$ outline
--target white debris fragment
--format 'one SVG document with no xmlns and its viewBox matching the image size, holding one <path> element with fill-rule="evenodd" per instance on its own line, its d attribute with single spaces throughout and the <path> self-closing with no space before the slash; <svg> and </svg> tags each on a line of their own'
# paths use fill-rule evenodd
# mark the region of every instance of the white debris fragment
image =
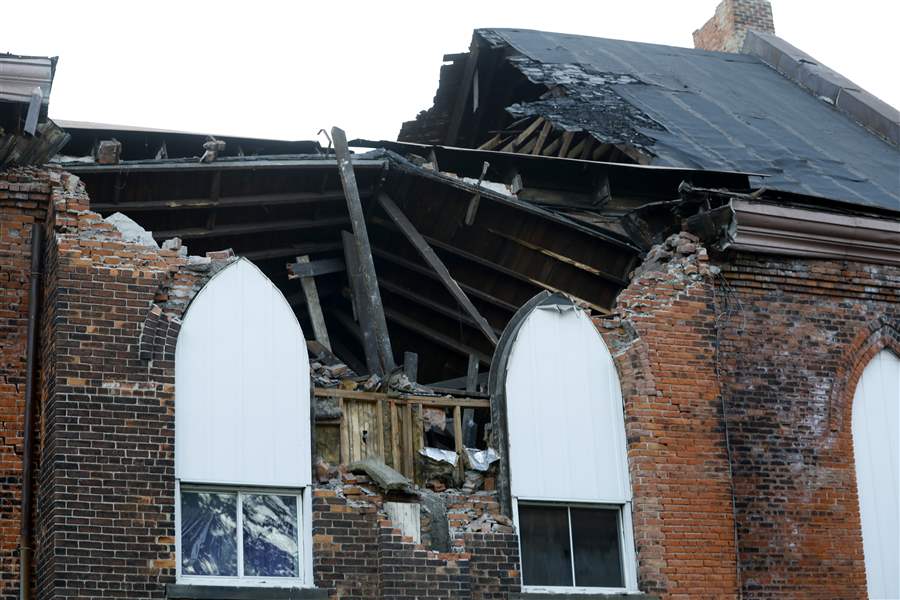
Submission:
<svg viewBox="0 0 900 600">
<path fill-rule="evenodd" d="M 141 245 L 159 248 L 158 244 L 154 239 L 151 232 L 146 230 L 130 218 L 120 212 L 116 212 L 104 219 L 104 221 L 114 226 L 122 234 L 123 238 L 126 242 L 137 243 Z"/>
</svg>

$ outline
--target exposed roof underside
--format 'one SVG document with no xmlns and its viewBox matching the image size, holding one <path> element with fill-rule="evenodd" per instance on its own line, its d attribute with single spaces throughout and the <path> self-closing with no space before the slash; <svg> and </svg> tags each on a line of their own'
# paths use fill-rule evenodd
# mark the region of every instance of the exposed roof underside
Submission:
<svg viewBox="0 0 900 600">
<path fill-rule="evenodd" d="M 900 152 L 822 100 L 805 91 L 754 56 L 723 53 L 537 31 L 510 29 L 477 30 L 472 44 L 476 62 L 468 71 L 479 83 L 471 85 L 462 69 L 442 71 L 442 85 L 468 91 L 464 94 L 438 90 L 435 109 L 419 116 L 418 125 L 405 125 L 401 140 L 435 142 L 438 112 L 445 117 L 443 133 L 455 138 L 457 128 L 461 141 L 477 146 L 512 119 L 540 116 L 562 130 L 586 131 L 603 144 L 623 145 L 637 150 L 651 164 L 701 169 L 734 170 L 767 176 L 752 179 L 755 186 L 900 211 Z M 491 99 L 503 96 L 506 122 L 491 113 Z M 444 106 L 450 101 L 472 107 L 453 123 L 454 107 Z M 530 90 L 519 83 L 509 86 L 511 69 L 535 86 Z M 430 139 L 416 139 L 428 128 Z M 510 94 L 503 87 L 520 90 Z"/>
<path fill-rule="evenodd" d="M 422 381 L 444 380 L 465 374 L 470 354 L 487 366 L 494 348 L 477 324 L 449 295 L 442 282 L 375 198 L 386 192 L 432 248 L 497 336 L 520 305 L 542 290 L 565 292 L 601 313 L 611 308 L 643 251 L 681 225 L 677 209 L 680 183 L 688 180 L 700 186 L 748 190 L 747 175 L 644 167 L 398 144 L 396 151 L 378 150 L 353 158 L 390 335 L 398 363 L 404 349 L 419 353 Z M 361 331 L 355 320 L 343 258 L 342 230 L 351 230 L 347 209 L 333 154 L 221 157 L 207 164 L 195 158 L 143 159 L 110 164 L 75 162 L 64 165 L 86 182 L 92 208 L 105 216 L 121 211 L 151 231 L 158 242 L 179 236 L 195 255 L 228 247 L 257 264 L 284 292 L 304 325 L 308 325 L 308 308 L 298 280 L 288 278 L 287 264 L 306 254 L 317 270 L 318 291 L 335 353 L 361 373 Z M 123 156 L 143 153 L 145 139 L 123 137 Z M 485 159 L 492 164 L 478 186 Z M 510 190 L 510 181 L 517 181 L 518 192 Z"/>
</svg>

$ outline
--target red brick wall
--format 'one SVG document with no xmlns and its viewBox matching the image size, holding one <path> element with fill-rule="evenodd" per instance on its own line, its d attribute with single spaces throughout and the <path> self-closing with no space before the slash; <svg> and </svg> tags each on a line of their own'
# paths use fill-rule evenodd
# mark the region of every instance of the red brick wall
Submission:
<svg viewBox="0 0 900 600">
<path fill-rule="evenodd" d="M 900 354 L 900 269 L 838 261 L 783 259 L 738 255 L 722 267 L 734 311 L 722 326 L 723 369 L 734 458 L 743 589 L 745 598 L 865 598 L 865 569 L 861 543 L 851 425 L 852 402 L 857 380 L 871 356 L 887 346 Z"/>
<path fill-rule="evenodd" d="M 753 255 L 725 255 L 712 265 L 689 237 L 679 237 L 655 249 L 619 300 L 618 315 L 597 321 L 615 355 L 623 385 L 641 589 L 668 598 L 736 598 L 739 585 L 743 598 L 865 598 L 865 580 L 850 424 L 852 400 L 858 378 L 872 356 L 885 347 L 900 353 L 900 268 Z M 730 506 L 733 480 L 735 511 Z M 736 574 L 736 538 L 740 573 Z"/>
<path fill-rule="evenodd" d="M 707 21 L 701 28 L 693 32 L 694 48 L 718 51 L 731 52 L 740 52 L 748 29 L 775 34 L 771 3 L 767 0 L 723 0 L 716 8 L 714 16 Z"/>
<path fill-rule="evenodd" d="M 31 250 L 31 225 L 45 221 L 50 188 L 49 175 L 34 169 L 14 169 L 0 173 L 0 598 L 18 598 L 18 551 L 19 541 L 23 419 L 25 400 L 25 369 Z"/>
<path fill-rule="evenodd" d="M 712 282 L 715 269 L 710 267 L 704 249 L 698 252 L 694 240 L 673 236 L 666 244 L 653 250 L 642 272 L 637 273 L 618 301 L 617 318 L 597 320 L 617 363 L 624 397 L 629 466 L 633 496 L 633 526 L 639 563 L 638 576 L 640 590 L 667 598 L 732 598 L 737 596 L 736 559 L 730 473 L 716 370 L 716 301 Z"/>
</svg>

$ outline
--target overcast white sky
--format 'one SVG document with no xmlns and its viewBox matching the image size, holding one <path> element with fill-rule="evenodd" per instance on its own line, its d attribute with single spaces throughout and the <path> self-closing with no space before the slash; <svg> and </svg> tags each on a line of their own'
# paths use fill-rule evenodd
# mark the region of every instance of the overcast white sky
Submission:
<svg viewBox="0 0 900 600">
<path fill-rule="evenodd" d="M 598 0 L 578 2 L 518 0 L 378 1 L 159 0 L 129 1 L 4 2 L 4 22 L 16 25 L 3 28 L 0 52 L 60 56 L 50 104 L 51 117 L 231 135 L 313 140 L 319 128 L 340 125 L 353 137 L 395 139 L 401 123 L 431 105 L 443 54 L 466 51 L 474 27 L 529 28 L 690 47 L 692 32 L 712 15 L 719 0 Z M 900 2 L 887 0 L 772 0 L 777 34 L 896 107 L 900 105 L 900 42 L 895 32 L 900 19 Z"/>
</svg>

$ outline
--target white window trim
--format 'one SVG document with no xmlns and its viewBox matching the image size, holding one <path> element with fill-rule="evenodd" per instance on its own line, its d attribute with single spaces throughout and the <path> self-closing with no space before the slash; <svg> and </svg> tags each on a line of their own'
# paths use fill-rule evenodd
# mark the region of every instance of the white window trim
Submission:
<svg viewBox="0 0 900 600">
<path fill-rule="evenodd" d="M 633 541 L 632 504 L 631 500 L 615 502 L 617 501 L 588 502 L 581 500 L 551 499 L 542 498 L 513 498 L 513 518 L 518 540 L 520 561 L 522 560 L 521 547 L 521 529 L 519 525 L 519 503 L 535 505 L 556 506 L 571 508 L 581 507 L 617 510 L 618 518 L 620 551 L 625 587 L 606 587 L 548 586 L 532 586 L 524 584 L 524 564 L 521 569 L 522 592 L 553 594 L 595 594 L 614 593 L 623 594 L 640 593 L 637 584 L 637 564 Z M 570 522 L 569 533 L 571 544 L 571 524 Z M 574 554 L 571 562 L 574 570 Z"/>
<path fill-rule="evenodd" d="M 311 532 L 312 522 L 311 499 L 311 487 L 295 488 L 280 488 L 197 483 L 183 483 L 177 480 L 175 497 L 176 553 L 176 583 L 185 585 L 283 588 L 314 588 L 311 537 L 305 532 Z M 186 491 L 208 491 L 237 494 L 237 558 L 239 572 L 243 571 L 243 527 L 239 525 L 242 508 L 242 493 L 280 494 L 296 496 L 299 504 L 297 529 L 298 547 L 300 554 L 298 567 L 299 573 L 297 577 L 270 577 L 182 575 L 181 508 L 181 496 L 182 488 Z"/>
</svg>

